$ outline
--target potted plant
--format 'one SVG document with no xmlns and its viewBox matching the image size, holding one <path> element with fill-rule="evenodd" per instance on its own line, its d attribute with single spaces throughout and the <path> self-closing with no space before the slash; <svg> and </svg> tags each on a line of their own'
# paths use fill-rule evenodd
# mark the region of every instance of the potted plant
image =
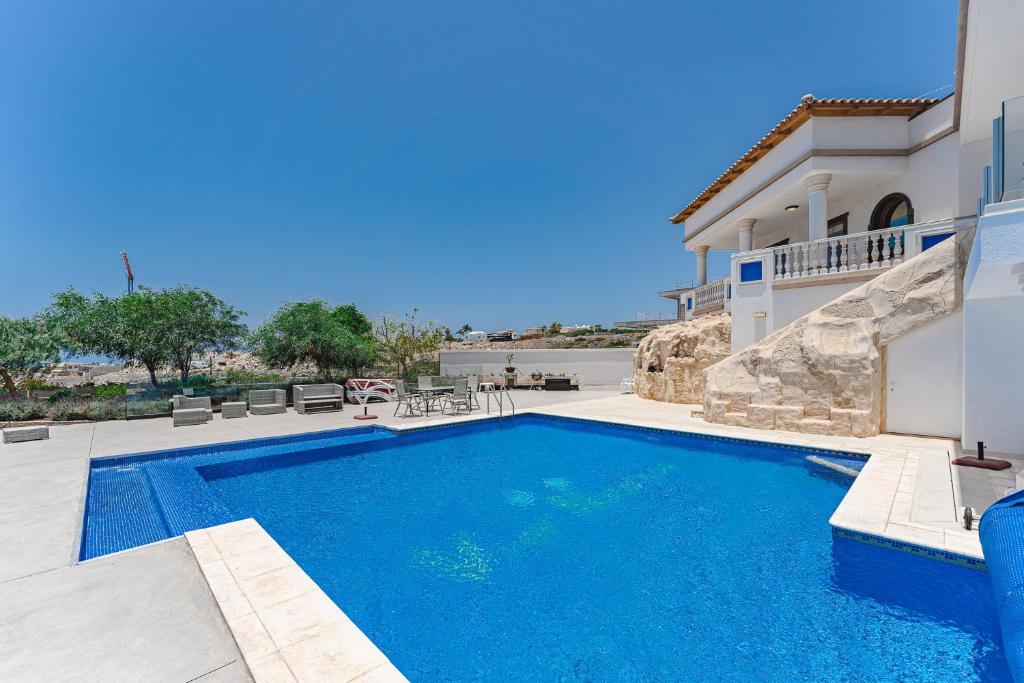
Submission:
<svg viewBox="0 0 1024 683">
<path fill-rule="evenodd" d="M 514 353 L 508 353 L 505 358 L 507 364 L 504 371 L 508 374 L 512 374 L 515 373 L 516 369 L 513 365 L 514 357 Z"/>
</svg>

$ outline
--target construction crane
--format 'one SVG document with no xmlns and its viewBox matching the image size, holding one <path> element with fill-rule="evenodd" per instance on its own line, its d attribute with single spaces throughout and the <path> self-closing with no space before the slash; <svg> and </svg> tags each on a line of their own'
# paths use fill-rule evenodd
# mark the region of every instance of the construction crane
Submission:
<svg viewBox="0 0 1024 683">
<path fill-rule="evenodd" d="M 134 275 L 130 265 L 128 257 L 126 252 L 122 250 L 120 253 L 126 273 L 127 281 L 127 288 L 129 293 L 132 293 L 134 289 Z"/>
</svg>

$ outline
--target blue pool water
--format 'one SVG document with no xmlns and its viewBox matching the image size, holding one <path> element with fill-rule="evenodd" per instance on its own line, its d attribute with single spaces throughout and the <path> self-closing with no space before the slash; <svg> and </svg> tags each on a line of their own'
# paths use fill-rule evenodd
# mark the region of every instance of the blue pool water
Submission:
<svg viewBox="0 0 1024 683">
<path fill-rule="evenodd" d="M 827 522 L 853 479 L 805 460 L 810 451 L 522 415 L 502 422 L 429 430 L 318 453 L 198 463 L 198 471 L 212 497 L 236 518 L 254 516 L 412 681 L 525 680 L 552 681 L 800 680 L 855 681 L 1008 681 L 987 573 L 833 537 Z"/>
<path fill-rule="evenodd" d="M 222 504 L 211 492 L 197 470 L 198 466 L 239 461 L 274 462 L 274 458 L 301 457 L 306 460 L 339 456 L 349 448 L 396 436 L 392 431 L 371 426 L 230 443 L 95 459 L 91 462 L 83 533 L 79 557 L 84 560 L 162 540 L 190 531 L 244 518 Z"/>
</svg>

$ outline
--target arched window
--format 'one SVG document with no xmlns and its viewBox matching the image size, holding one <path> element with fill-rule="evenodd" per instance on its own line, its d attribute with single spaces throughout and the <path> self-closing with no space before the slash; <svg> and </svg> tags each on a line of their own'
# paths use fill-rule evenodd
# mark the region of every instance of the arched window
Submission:
<svg viewBox="0 0 1024 683">
<path fill-rule="evenodd" d="M 883 198 L 876 206 L 871 215 L 870 230 L 879 230 L 908 225 L 913 223 L 913 207 L 908 197 L 901 193 L 893 193 Z"/>
</svg>

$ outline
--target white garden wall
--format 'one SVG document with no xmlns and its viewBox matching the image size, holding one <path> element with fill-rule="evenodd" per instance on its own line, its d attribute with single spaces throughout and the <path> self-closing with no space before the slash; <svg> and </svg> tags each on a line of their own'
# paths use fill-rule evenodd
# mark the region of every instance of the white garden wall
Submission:
<svg viewBox="0 0 1024 683">
<path fill-rule="evenodd" d="M 633 375 L 632 365 L 635 349 L 631 348 L 615 349 L 526 349 L 514 350 L 513 364 L 519 372 L 528 373 L 534 372 L 578 374 L 582 387 L 605 386 L 619 386 L 623 379 Z M 440 351 L 441 374 L 477 374 L 500 373 L 504 371 L 508 350 L 483 350 L 479 351 Z"/>
</svg>

